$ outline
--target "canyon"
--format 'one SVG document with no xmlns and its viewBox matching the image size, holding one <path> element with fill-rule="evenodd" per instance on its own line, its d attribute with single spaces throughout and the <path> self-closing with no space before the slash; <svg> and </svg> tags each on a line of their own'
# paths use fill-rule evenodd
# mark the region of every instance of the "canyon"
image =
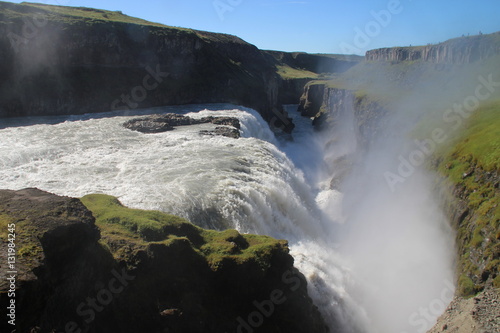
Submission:
<svg viewBox="0 0 500 333">
<path fill-rule="evenodd" d="M 500 33 L 462 37 L 434 45 L 368 50 L 365 57 L 262 50 L 235 36 L 166 26 L 108 11 L 94 9 L 0 2 L 0 118 L 5 154 L 0 195 L 0 226 L 16 224 L 20 233 L 18 265 L 19 332 L 79 331 L 100 332 L 117 329 L 122 332 L 217 332 L 224 331 L 366 332 L 369 322 L 388 318 L 377 307 L 351 295 L 347 281 L 359 277 L 368 291 L 378 290 L 391 301 L 382 272 L 390 267 L 378 251 L 386 246 L 389 257 L 408 248 L 389 233 L 402 228 L 399 220 L 409 221 L 401 234 L 415 233 L 407 242 L 429 240 L 429 250 L 409 258 L 419 263 L 423 257 L 447 282 L 440 287 L 456 286 L 454 301 L 434 330 L 457 326 L 456 309 L 471 308 L 474 295 L 480 303 L 493 304 L 500 288 L 498 140 Z M 327 211 L 315 206 L 323 194 L 334 208 L 340 195 L 353 226 L 350 233 L 323 217 Z M 345 268 L 332 239 L 354 252 L 365 250 L 372 263 L 359 260 L 357 270 Z M 95 297 L 114 294 L 116 279 L 130 285 L 103 309 L 81 301 Z M 499 319 L 479 312 L 472 324 L 496 330 Z M 380 330 L 407 327 L 411 319 L 393 317 L 398 326 L 378 322 Z M 3 280 L 0 290 L 0 305 L 7 307 L 9 285 Z M 384 213 L 396 211 L 398 205 L 409 209 L 409 216 L 396 214 L 398 224 Z M 402 275 L 420 286 L 420 270 Z M 378 229 L 368 223 L 378 214 L 382 217 Z M 288 147 L 292 147 L 306 156 L 293 159 Z M 403 306 L 404 301 L 386 304 L 387 311 Z M 43 148 L 26 138 L 46 138 Z M 427 318 L 421 327 L 409 326 L 424 331 L 433 325 Z M 298 104 L 298 115 L 293 114 L 288 104 Z M 431 233 L 420 235 L 419 222 Z M 37 132 L 26 123 L 30 118 L 38 128 Z M 74 319 L 76 308 L 86 313 Z M 7 253 L 7 242 L 2 242 L 2 253 Z M 72 143 L 70 133 L 81 140 Z M 81 172 L 67 171 L 65 164 Z M 448 260 L 438 266 L 437 257 Z M 140 114 L 146 108 L 154 114 Z M 18 141 L 26 144 L 17 151 Z"/>
</svg>

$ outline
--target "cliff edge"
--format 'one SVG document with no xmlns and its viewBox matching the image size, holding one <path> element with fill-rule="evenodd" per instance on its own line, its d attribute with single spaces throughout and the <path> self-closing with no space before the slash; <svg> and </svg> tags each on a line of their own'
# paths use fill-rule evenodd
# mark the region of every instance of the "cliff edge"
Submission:
<svg viewBox="0 0 500 333">
<path fill-rule="evenodd" d="M 121 205 L 116 198 L 104 195 L 90 195 L 80 199 L 57 196 L 34 188 L 17 191 L 0 190 L 0 222 L 2 230 L 15 229 L 15 268 L 18 272 L 14 282 L 2 278 L 0 286 L 0 304 L 4 309 L 13 304 L 13 318 L 17 332 L 205 332 L 253 331 L 258 328 L 259 332 L 327 332 L 328 328 L 307 294 L 307 284 L 304 276 L 295 269 L 285 241 L 264 236 L 242 235 L 235 230 L 217 231 L 203 230 L 178 217 L 158 212 L 129 209 Z M 2 232 L 2 255 L 7 253 L 8 235 Z M 2 331 L 10 331 L 15 327 L 3 320 L 0 325 Z"/>
<path fill-rule="evenodd" d="M 421 60 L 426 62 L 454 64 L 467 64 L 485 59 L 500 54 L 500 32 L 486 35 L 466 36 L 449 40 L 445 42 L 433 45 L 410 47 L 396 47 L 376 49 L 367 51 L 365 58 L 368 61 L 386 61 L 390 62 L 413 61 Z"/>
</svg>

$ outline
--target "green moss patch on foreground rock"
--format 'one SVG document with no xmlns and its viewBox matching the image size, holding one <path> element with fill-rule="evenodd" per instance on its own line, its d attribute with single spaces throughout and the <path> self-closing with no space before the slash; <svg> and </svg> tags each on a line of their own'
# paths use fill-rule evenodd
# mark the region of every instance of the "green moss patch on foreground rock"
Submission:
<svg viewBox="0 0 500 333">
<path fill-rule="evenodd" d="M 500 288 L 500 192 L 499 185 L 500 163 L 500 100 L 484 103 L 472 115 L 467 121 L 464 129 L 449 147 L 436 153 L 435 159 L 438 169 L 452 184 L 453 196 L 459 199 L 454 202 L 448 208 L 455 217 L 459 255 L 457 268 L 460 273 L 458 281 L 458 291 L 463 296 L 470 296 L 480 291 L 491 281 L 496 288 Z"/>
<path fill-rule="evenodd" d="M 248 325 L 250 314 L 261 332 L 328 332 L 323 319 L 307 294 L 307 284 L 304 276 L 293 267 L 293 258 L 289 255 L 286 241 L 255 235 L 242 235 L 235 230 L 217 231 L 204 230 L 179 217 L 155 211 L 148 211 L 126 208 L 116 198 L 105 195 L 90 195 L 80 199 L 57 196 L 37 189 L 27 189 L 19 191 L 0 190 L 1 254 L 7 253 L 5 225 L 16 224 L 16 269 L 20 272 L 16 278 L 16 332 L 189 332 L 236 332 L 239 325 Z M 6 279 L 2 279 L 0 286 L 0 307 L 7 307 L 11 299 Z M 0 331 L 12 331 L 6 320 L 0 323 Z"/>
<path fill-rule="evenodd" d="M 132 246 L 135 252 L 145 249 L 152 244 L 156 245 L 173 246 L 179 242 L 188 242 L 194 253 L 205 259 L 213 270 L 217 270 L 226 262 L 233 261 L 238 264 L 255 263 L 260 269 L 265 270 L 270 267 L 270 260 L 277 252 L 288 253 L 287 242 L 283 240 L 277 240 L 268 236 L 244 235 L 235 230 L 215 231 L 202 229 L 179 217 L 157 211 L 148 211 L 124 207 L 115 197 L 101 194 L 86 195 L 81 200 L 96 218 L 96 224 L 100 229 L 103 243 L 108 246 L 116 259 L 128 261 Z M 127 247 L 122 246 L 124 239 L 128 242 Z"/>
</svg>

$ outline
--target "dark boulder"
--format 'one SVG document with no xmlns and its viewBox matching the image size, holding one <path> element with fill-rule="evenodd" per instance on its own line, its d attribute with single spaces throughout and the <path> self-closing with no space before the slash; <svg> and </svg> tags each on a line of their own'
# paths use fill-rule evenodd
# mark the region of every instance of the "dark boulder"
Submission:
<svg viewBox="0 0 500 333">
<path fill-rule="evenodd" d="M 239 130 L 234 128 L 223 126 L 218 126 L 212 131 L 208 131 L 206 130 L 200 131 L 200 134 L 204 135 L 219 136 L 223 136 L 236 139 L 240 138 L 240 134 Z"/>
<path fill-rule="evenodd" d="M 209 123 L 219 125 L 232 126 L 234 129 L 225 130 L 224 127 L 220 127 L 221 129 L 213 131 L 213 133 L 220 133 L 216 135 L 225 135 L 221 133 L 228 133 L 232 132 L 231 136 L 234 137 L 237 131 L 239 137 L 240 122 L 237 118 L 227 117 L 204 117 L 200 119 L 195 119 L 187 116 L 176 114 L 165 114 L 161 115 L 152 115 L 144 117 L 131 119 L 123 124 L 125 128 L 143 133 L 156 133 L 165 132 L 173 129 L 178 126 L 185 126 Z"/>
</svg>

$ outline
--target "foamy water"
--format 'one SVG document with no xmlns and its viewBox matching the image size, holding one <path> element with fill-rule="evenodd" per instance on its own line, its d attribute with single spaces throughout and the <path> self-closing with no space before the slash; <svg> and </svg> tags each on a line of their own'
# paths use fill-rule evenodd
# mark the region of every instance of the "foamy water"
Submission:
<svg viewBox="0 0 500 333">
<path fill-rule="evenodd" d="M 11 120 L 0 129 L 0 188 L 17 189 L 36 187 L 56 194 L 77 197 L 92 193 L 103 193 L 115 196 L 125 205 L 135 208 L 160 210 L 185 217 L 199 226 L 218 229 L 235 228 L 242 232 L 264 234 L 290 241 L 291 253 L 295 259 L 295 264 L 309 280 L 309 292 L 331 326 L 343 324 L 342 332 L 399 332 L 375 326 L 386 313 L 376 313 L 364 302 L 366 294 L 380 296 L 369 292 L 374 286 L 364 282 L 357 265 L 358 252 L 353 258 L 345 249 L 350 247 L 339 236 L 347 219 L 342 207 L 343 194 L 329 188 L 331 167 L 321 137 L 313 133 L 309 120 L 294 115 L 297 126 L 293 139 L 276 139 L 266 123 L 256 111 L 246 108 L 224 105 L 202 106 L 190 106 L 138 111 L 139 114 L 170 112 L 186 114 L 196 118 L 207 116 L 227 116 L 239 118 L 242 126 L 240 139 L 200 135 L 200 130 L 213 129 L 214 125 L 208 124 L 181 127 L 165 133 L 144 134 L 123 128 L 122 124 L 134 116 L 121 114 L 95 115 L 45 118 L 34 120 L 40 124 L 27 124 L 25 120 Z M 407 328 L 406 314 L 401 314 L 401 328 Z M 355 293 L 361 289 L 362 298 Z"/>
</svg>

